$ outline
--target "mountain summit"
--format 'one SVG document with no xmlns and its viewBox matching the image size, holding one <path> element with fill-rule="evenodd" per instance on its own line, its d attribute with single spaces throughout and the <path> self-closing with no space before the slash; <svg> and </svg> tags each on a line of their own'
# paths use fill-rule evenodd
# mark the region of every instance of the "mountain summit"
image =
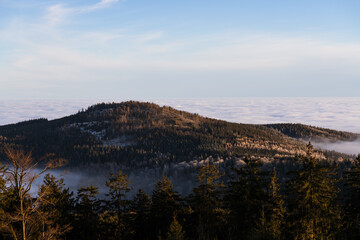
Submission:
<svg viewBox="0 0 360 240">
<path fill-rule="evenodd" d="M 299 124 L 279 124 L 261 125 L 232 123 L 200 116 L 200 115 L 177 110 L 167 106 L 161 106 L 151 103 L 130 101 L 119 103 L 103 103 L 94 105 L 73 115 L 56 120 L 38 119 L 0 127 L 0 143 L 19 145 L 33 151 L 35 155 L 40 156 L 46 153 L 52 152 L 69 160 L 69 166 L 86 167 L 100 166 L 102 167 L 118 165 L 125 169 L 149 167 L 173 163 L 187 162 L 211 156 L 223 159 L 241 158 L 246 155 L 269 159 L 269 161 L 276 159 L 288 159 L 305 153 L 305 145 L 304 140 L 319 139 L 332 140 L 353 140 L 357 138 L 356 134 L 320 128 Z M 322 151 L 318 154 L 323 156 Z"/>
</svg>

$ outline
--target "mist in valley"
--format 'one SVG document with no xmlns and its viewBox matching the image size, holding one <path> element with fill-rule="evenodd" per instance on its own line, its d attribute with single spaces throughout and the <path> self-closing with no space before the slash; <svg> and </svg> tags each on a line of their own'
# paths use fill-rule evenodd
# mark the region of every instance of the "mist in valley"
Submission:
<svg viewBox="0 0 360 240">
<path fill-rule="evenodd" d="M 172 182 L 175 190 L 184 196 L 188 195 L 196 185 L 196 172 L 188 173 L 181 171 L 170 173 L 167 173 L 166 168 L 143 169 L 139 170 L 132 170 L 128 172 L 123 172 L 128 175 L 128 177 L 132 190 L 127 194 L 127 198 L 132 198 L 137 193 L 140 188 L 150 196 L 157 182 L 164 173 Z M 117 171 L 100 170 L 96 172 L 92 170 L 64 170 L 59 169 L 46 172 L 58 179 L 64 178 L 65 188 L 68 188 L 76 195 L 78 189 L 92 185 L 99 188 L 99 196 L 102 198 L 106 198 L 106 194 L 108 190 L 106 186 L 106 182 L 109 178 L 111 173 L 117 174 Z M 44 176 L 47 174 L 42 174 L 37 180 L 34 185 L 32 193 L 36 193 L 43 182 Z"/>
<path fill-rule="evenodd" d="M 327 142 L 310 142 L 317 148 L 319 148 L 324 150 L 335 151 L 351 155 L 358 155 L 360 152 L 360 139 L 358 139 L 354 141 L 347 141 Z"/>
<path fill-rule="evenodd" d="M 128 198 L 132 198 L 140 188 L 150 196 L 156 184 L 163 174 L 171 179 L 175 190 L 183 196 L 186 196 L 191 193 L 192 189 L 197 186 L 196 175 L 196 169 L 203 164 L 207 160 L 195 160 L 188 163 L 183 162 L 176 164 L 171 164 L 163 166 L 155 166 L 153 168 L 134 169 L 122 172 L 128 175 L 132 189 L 127 195 Z M 123 169 L 112 168 L 111 170 L 98 167 L 94 167 L 93 169 L 89 168 L 83 169 L 73 169 L 67 170 L 57 169 L 46 172 L 59 179 L 64 178 L 65 187 L 70 189 L 76 195 L 77 190 L 82 187 L 90 186 L 91 184 L 99 188 L 99 196 L 105 198 L 108 190 L 105 184 L 111 173 L 117 174 L 118 171 Z M 339 152 L 351 155 L 356 155 L 360 153 L 360 139 L 355 141 L 321 142 L 311 142 L 315 147 L 320 149 Z M 227 163 L 222 159 L 219 160 L 211 159 L 209 160 L 216 163 L 222 171 L 225 171 Z M 44 175 L 37 180 L 36 185 L 39 186 L 42 184 Z M 236 160 L 235 165 L 242 165 L 241 160 Z"/>
</svg>

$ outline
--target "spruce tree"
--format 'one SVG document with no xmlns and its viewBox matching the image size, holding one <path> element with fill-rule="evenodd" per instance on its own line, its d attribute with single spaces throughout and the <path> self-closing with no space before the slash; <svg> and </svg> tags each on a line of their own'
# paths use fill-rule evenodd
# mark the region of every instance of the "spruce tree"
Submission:
<svg viewBox="0 0 360 240">
<path fill-rule="evenodd" d="M 65 188 L 64 179 L 56 179 L 53 175 L 47 174 L 44 178 L 43 183 L 40 188 L 38 195 L 42 196 L 40 204 L 40 208 L 38 210 L 39 215 L 38 219 L 42 221 L 42 226 L 41 230 L 43 239 L 59 238 L 64 235 L 72 229 L 71 225 L 73 208 L 74 204 L 73 193 L 69 191 L 69 188 Z"/>
<path fill-rule="evenodd" d="M 151 232 L 151 210 L 152 202 L 150 197 L 145 193 L 140 188 L 138 192 L 135 196 L 133 200 L 130 205 L 130 208 L 134 216 L 133 219 L 132 223 L 132 227 L 134 231 L 134 239 L 137 240 L 141 240 L 148 239 L 149 235 L 149 232 Z"/>
<path fill-rule="evenodd" d="M 256 235 L 256 239 L 282 239 L 282 233 L 285 221 L 285 217 L 286 211 L 283 197 L 279 194 L 280 188 L 280 183 L 279 185 L 275 167 L 270 176 L 270 181 L 267 188 L 267 196 L 265 200 L 264 198 L 264 203 L 261 215 L 260 221 Z"/>
<path fill-rule="evenodd" d="M 172 223 L 170 225 L 167 235 L 166 240 L 184 240 L 185 238 L 185 234 L 183 230 L 181 225 L 180 224 L 177 220 L 176 215 L 174 215 Z"/>
<path fill-rule="evenodd" d="M 230 209 L 230 221 L 228 226 L 230 232 L 229 234 L 235 239 L 252 239 L 257 230 L 261 220 L 264 206 L 267 198 L 265 191 L 266 187 L 266 174 L 260 170 L 262 165 L 258 159 L 252 158 L 245 156 L 245 165 L 238 169 L 234 169 L 235 175 L 234 179 L 230 183 L 227 196 L 226 198 Z"/>
<path fill-rule="evenodd" d="M 339 189 L 335 185 L 336 182 L 335 173 L 330 167 L 320 164 L 318 160 L 313 155 L 313 147 L 309 142 L 306 156 L 300 158 L 301 163 L 301 168 L 294 173 L 294 177 L 288 181 L 287 186 L 288 190 L 289 214 L 287 220 L 289 224 L 289 237 L 296 239 L 334 239 L 341 225 L 341 218 L 339 206 L 336 201 Z"/>
<path fill-rule="evenodd" d="M 106 185 L 109 189 L 107 196 L 110 196 L 110 200 L 108 202 L 110 206 L 113 210 L 116 215 L 117 219 L 117 233 L 114 235 L 117 235 L 117 239 L 120 240 L 121 238 L 121 222 L 124 209 L 123 208 L 127 205 L 128 201 L 125 200 L 125 194 L 131 190 L 130 183 L 126 174 L 124 174 L 119 170 L 118 174 L 117 175 L 113 174 L 110 174 L 110 178 L 109 179 L 106 183 Z"/>
<path fill-rule="evenodd" d="M 156 239 L 159 235 L 164 238 L 169 226 L 173 219 L 173 215 L 179 213 L 182 208 L 182 200 L 179 194 L 175 190 L 174 192 L 173 186 L 170 179 L 164 176 L 158 180 L 152 195 L 152 204 L 151 211 L 152 219 L 153 235 L 153 239 Z"/>
<path fill-rule="evenodd" d="M 190 196 L 190 205 L 193 210 L 193 214 L 196 220 L 196 230 L 198 239 L 202 239 L 203 240 L 215 238 L 216 236 L 221 235 L 221 229 L 225 223 L 224 222 L 224 216 L 225 212 L 222 208 L 222 191 L 224 186 L 220 179 L 222 175 L 216 166 L 207 162 L 205 165 L 200 167 L 199 169 L 197 178 L 200 185 L 192 190 L 194 191 Z"/>
<path fill-rule="evenodd" d="M 76 201 L 77 203 L 75 207 L 75 218 L 73 226 L 74 239 L 81 239 L 94 240 L 99 239 L 99 221 L 100 201 L 96 197 L 98 193 L 98 188 L 91 185 L 88 187 L 83 187 L 78 190 L 77 195 Z"/>
</svg>

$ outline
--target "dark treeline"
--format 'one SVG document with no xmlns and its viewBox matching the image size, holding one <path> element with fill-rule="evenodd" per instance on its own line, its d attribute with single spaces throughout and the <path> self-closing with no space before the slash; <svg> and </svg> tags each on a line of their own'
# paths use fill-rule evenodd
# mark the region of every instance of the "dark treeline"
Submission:
<svg viewBox="0 0 360 240">
<path fill-rule="evenodd" d="M 79 240 L 106 239 L 152 240 L 165 239 L 171 240 L 190 239 L 210 240 L 217 239 L 360 239 L 360 157 L 357 158 L 350 169 L 341 171 L 334 164 L 317 160 L 309 143 L 306 155 L 297 157 L 299 169 L 288 173 L 285 181 L 279 181 L 276 168 L 269 172 L 262 170 L 260 160 L 252 157 L 245 157 L 243 166 L 232 170 L 230 176 L 226 176 L 214 165 L 209 162 L 199 167 L 197 176 L 198 184 L 186 198 L 175 191 L 171 182 L 166 176 L 160 177 L 150 197 L 140 189 L 132 200 L 126 196 L 132 187 L 126 175 L 119 171 L 115 174 L 111 174 L 106 184 L 108 191 L 106 199 L 100 199 L 97 195 L 99 190 L 92 185 L 80 188 L 75 195 L 64 185 L 63 180 L 47 174 L 36 194 L 32 183 L 43 173 L 62 164 L 62 160 L 50 155 L 45 157 L 48 163 L 41 172 L 35 171 L 38 166 L 30 154 L 18 149 L 7 148 L 5 152 L 9 164 L 1 167 L 0 188 L 0 239 L 75 239 Z"/>
</svg>

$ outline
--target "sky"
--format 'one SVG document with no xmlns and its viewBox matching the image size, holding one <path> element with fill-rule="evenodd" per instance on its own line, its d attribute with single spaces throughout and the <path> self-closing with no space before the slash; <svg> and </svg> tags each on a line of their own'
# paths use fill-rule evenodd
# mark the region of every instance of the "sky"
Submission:
<svg viewBox="0 0 360 240">
<path fill-rule="evenodd" d="M 360 97 L 360 0 L 304 0 L 300 1 L 278 0 L 232 0 L 183 0 L 179 1 L 153 0 L 63 0 L 0 0 L 0 99 L 98 99 L 125 98 L 129 99 L 178 98 L 295 97 Z"/>
</svg>

